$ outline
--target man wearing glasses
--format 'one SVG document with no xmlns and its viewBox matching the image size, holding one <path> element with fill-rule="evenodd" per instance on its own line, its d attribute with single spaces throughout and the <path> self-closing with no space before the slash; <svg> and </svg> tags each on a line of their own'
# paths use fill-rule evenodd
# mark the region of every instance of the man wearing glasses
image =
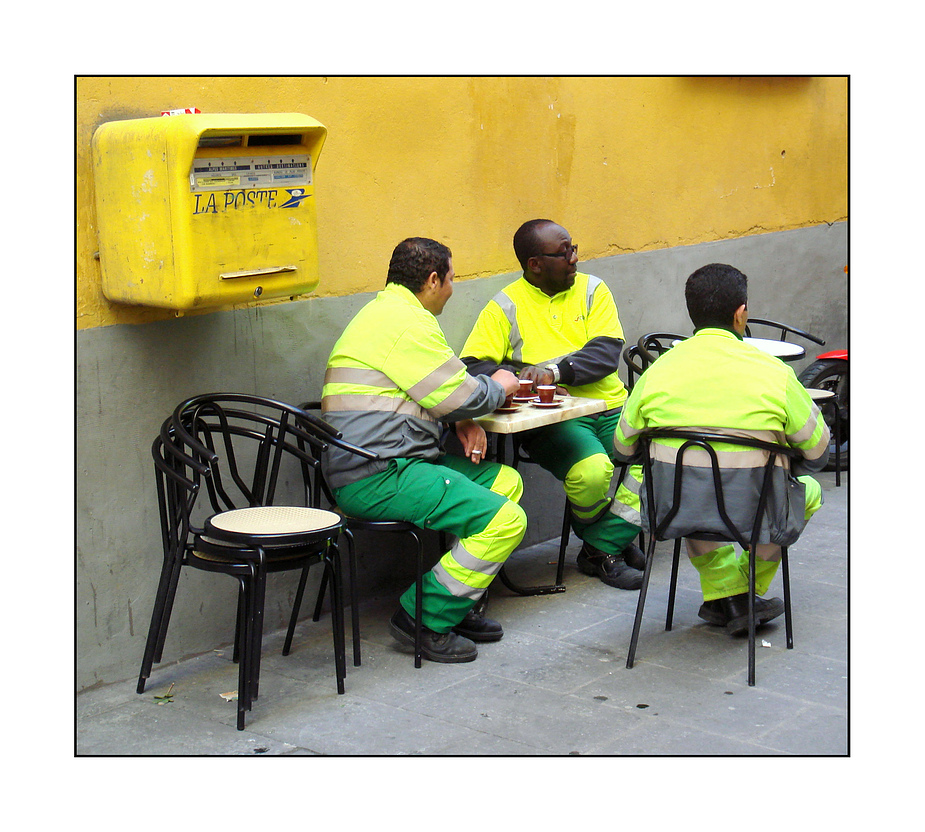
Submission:
<svg viewBox="0 0 925 832">
<path fill-rule="evenodd" d="M 627 392 L 617 373 L 624 337 L 612 293 L 600 279 L 577 271 L 578 249 L 567 230 L 550 220 L 536 219 L 523 224 L 513 237 L 514 250 L 524 275 L 497 294 L 482 310 L 460 354 L 470 373 L 481 374 L 507 369 L 537 384 L 557 384 L 573 395 L 606 400 L 607 411 L 524 432 L 521 440 L 530 457 L 562 482 L 570 505 L 573 531 L 584 542 L 576 560 L 579 569 L 613 587 L 634 590 L 641 586 L 644 555 L 633 542 L 639 531 L 639 491 L 641 467 L 633 467 L 613 498 L 608 497 L 613 473 L 613 437 Z"/>
</svg>

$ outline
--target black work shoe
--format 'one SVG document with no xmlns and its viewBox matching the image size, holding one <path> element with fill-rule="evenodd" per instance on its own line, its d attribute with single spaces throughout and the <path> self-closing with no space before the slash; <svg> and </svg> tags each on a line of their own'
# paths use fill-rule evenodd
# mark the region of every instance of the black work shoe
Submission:
<svg viewBox="0 0 925 832">
<path fill-rule="evenodd" d="M 646 561 L 645 554 L 640 547 L 633 543 L 629 543 L 623 550 L 621 554 L 627 565 L 636 570 L 643 571 L 645 567 Z"/>
<path fill-rule="evenodd" d="M 624 560 L 622 555 L 611 555 L 603 553 L 585 542 L 577 557 L 577 565 L 584 574 L 590 575 L 600 578 L 606 585 L 628 590 L 637 590 L 641 588 L 643 576 L 642 572 L 629 566 Z"/>
<path fill-rule="evenodd" d="M 453 632 L 474 642 L 492 642 L 500 640 L 503 636 L 503 629 L 500 623 L 483 615 L 474 609 L 469 611 L 462 621 L 453 628 Z"/>
<path fill-rule="evenodd" d="M 701 606 L 698 615 L 712 625 L 724 627 L 729 634 L 736 635 L 748 631 L 748 601 L 747 592 L 737 595 L 706 602 Z M 778 598 L 766 599 L 756 596 L 755 601 L 755 616 L 756 626 L 766 623 L 780 616 L 784 611 L 784 602 Z"/>
<path fill-rule="evenodd" d="M 474 661 L 478 654 L 476 646 L 472 641 L 453 632 L 437 633 L 422 625 L 422 656 L 431 661 L 443 663 L 458 663 Z M 405 645 L 414 647 L 414 621 L 401 605 L 390 620 L 389 630 L 395 639 Z"/>
</svg>

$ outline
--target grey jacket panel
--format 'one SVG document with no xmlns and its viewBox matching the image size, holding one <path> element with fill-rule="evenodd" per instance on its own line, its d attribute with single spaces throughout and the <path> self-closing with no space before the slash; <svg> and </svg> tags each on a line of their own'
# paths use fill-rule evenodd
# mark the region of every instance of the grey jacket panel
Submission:
<svg viewBox="0 0 925 832">
<path fill-rule="evenodd" d="M 666 538 L 697 537 L 697 533 L 729 534 L 717 507 L 711 469 L 685 465 L 683 473 L 683 489 L 680 509 L 661 536 Z M 775 466 L 772 476 L 772 488 L 767 511 L 760 530 L 758 542 L 789 546 L 797 540 L 805 525 L 805 485 L 784 468 Z M 747 541 L 751 537 L 753 522 L 764 477 L 764 468 L 726 468 L 720 470 L 726 513 Z M 652 466 L 657 523 L 664 519 L 672 503 L 676 465 L 653 459 Z M 648 490 L 644 485 L 641 496 L 641 513 L 647 530 L 649 519 Z"/>
</svg>

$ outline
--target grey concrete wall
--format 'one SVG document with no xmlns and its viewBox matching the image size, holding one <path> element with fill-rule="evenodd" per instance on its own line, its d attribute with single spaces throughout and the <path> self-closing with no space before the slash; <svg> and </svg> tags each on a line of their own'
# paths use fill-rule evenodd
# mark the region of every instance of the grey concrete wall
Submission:
<svg viewBox="0 0 925 832">
<path fill-rule="evenodd" d="M 161 558 L 150 444 L 164 419 L 185 397 L 216 390 L 251 392 L 295 403 L 319 396 L 327 354 L 345 324 L 373 294 L 339 298 L 317 298 L 259 308 L 181 318 L 146 325 L 97 328 L 79 332 L 77 356 L 77 688 L 126 679 L 138 674 Z M 683 301 L 683 283 L 693 269 L 710 262 L 727 262 L 743 270 L 750 278 L 749 314 L 789 323 L 826 339 L 826 347 L 809 349 L 805 360 L 794 365 L 797 373 L 821 351 L 847 347 L 847 225 L 837 224 L 583 262 L 581 269 L 601 277 L 613 290 L 628 343 L 653 330 L 691 332 Z M 187 570 L 182 579 L 164 652 L 165 662 L 211 649 L 232 640 L 237 586 L 232 579 Z M 518 274 L 513 273 L 460 283 L 440 321 L 452 347 L 459 350 L 482 304 Z M 527 465 L 524 504 L 531 522 L 525 544 L 558 536 L 562 498 L 558 484 L 543 471 Z M 361 593 L 397 595 L 411 579 L 408 559 L 363 545 L 361 553 Z M 270 577 L 266 625 L 269 630 L 283 625 L 295 590 L 295 578 L 278 574 Z"/>
</svg>

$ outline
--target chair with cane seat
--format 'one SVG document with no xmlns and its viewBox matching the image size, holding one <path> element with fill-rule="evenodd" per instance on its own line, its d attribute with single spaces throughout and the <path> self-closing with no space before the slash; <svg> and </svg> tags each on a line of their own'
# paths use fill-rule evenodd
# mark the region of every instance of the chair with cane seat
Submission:
<svg viewBox="0 0 925 832">
<path fill-rule="evenodd" d="M 290 478 L 303 482 L 317 481 L 317 459 L 307 448 L 322 451 L 326 444 L 298 425 L 305 415 L 291 406 L 260 397 L 241 394 L 214 394 L 196 397 L 181 404 L 165 422 L 153 446 L 164 557 L 137 688 L 141 694 L 155 662 L 160 662 L 182 567 L 230 575 L 239 581 L 234 657 L 239 663 L 237 729 L 244 729 L 246 713 L 258 697 L 260 658 L 267 574 L 300 570 L 300 582 L 282 654 L 289 653 L 309 567 L 320 562 L 335 588 L 330 599 L 337 693 L 344 693 L 345 666 L 340 557 L 336 543 L 344 521 L 337 515 L 313 505 L 279 505 L 277 499 Z M 318 486 L 313 483 L 306 493 L 318 493 Z"/>
<path fill-rule="evenodd" d="M 703 540 L 738 543 L 749 555 L 748 640 L 748 686 L 755 685 L 755 579 L 756 547 L 762 534 L 766 532 L 774 504 L 780 502 L 780 494 L 774 494 L 774 470 L 779 467 L 789 471 L 790 461 L 800 454 L 790 447 L 747 436 L 673 428 L 659 428 L 646 431 L 640 439 L 644 473 L 643 516 L 648 528 L 648 542 L 643 580 L 638 601 L 626 666 L 633 667 L 655 550 L 656 542 L 674 539 L 674 546 L 665 629 L 671 631 L 682 537 Z M 757 449 L 767 454 L 767 459 L 761 469 L 761 486 L 753 505 L 727 506 L 722 475 L 714 445 L 718 443 L 742 449 Z M 684 478 L 708 467 L 720 523 L 712 528 L 698 528 L 701 516 L 694 519 L 684 518 L 685 500 Z M 668 490 L 654 488 L 652 451 L 657 441 L 679 441 L 672 480 L 669 498 L 655 496 Z M 787 649 L 793 648 L 788 547 L 781 545 L 781 562 Z"/>
</svg>

